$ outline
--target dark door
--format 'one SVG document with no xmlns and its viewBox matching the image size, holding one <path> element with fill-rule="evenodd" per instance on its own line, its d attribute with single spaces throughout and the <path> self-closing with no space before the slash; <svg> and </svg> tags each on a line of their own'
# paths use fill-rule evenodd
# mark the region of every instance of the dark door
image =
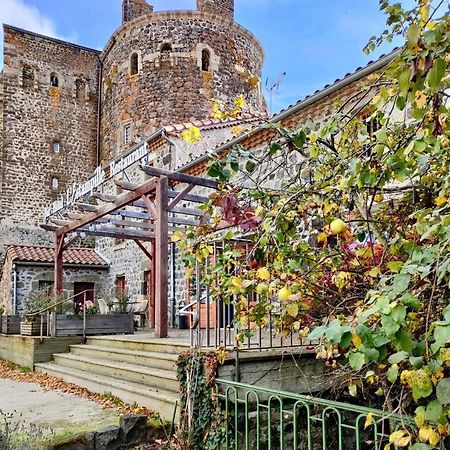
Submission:
<svg viewBox="0 0 450 450">
<path fill-rule="evenodd" d="M 82 312 L 81 306 L 83 305 L 84 299 L 86 299 L 86 301 L 90 301 L 94 302 L 94 293 L 95 283 L 87 283 L 76 282 L 74 285 L 74 307 L 77 312 Z"/>
</svg>

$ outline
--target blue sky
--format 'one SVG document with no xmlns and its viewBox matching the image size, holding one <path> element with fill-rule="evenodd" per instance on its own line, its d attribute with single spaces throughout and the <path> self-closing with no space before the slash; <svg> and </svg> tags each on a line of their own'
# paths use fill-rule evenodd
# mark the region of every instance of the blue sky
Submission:
<svg viewBox="0 0 450 450">
<path fill-rule="evenodd" d="M 262 43 L 266 52 L 263 80 L 275 81 L 281 73 L 286 72 L 286 76 L 281 83 L 279 90 L 273 97 L 273 112 L 276 112 L 362 65 L 390 49 L 385 48 L 369 56 L 363 54 L 362 49 L 370 36 L 384 30 L 385 18 L 378 10 L 378 0 L 236 0 L 236 20 L 255 34 Z M 122 0 L 0 0 L 0 21 L 37 32 L 68 40 L 89 47 L 101 49 L 113 31 L 120 26 Z M 191 9 L 195 8 L 195 0 L 152 0 L 156 10 Z M 0 67 L 4 62 L 0 58 Z"/>
</svg>

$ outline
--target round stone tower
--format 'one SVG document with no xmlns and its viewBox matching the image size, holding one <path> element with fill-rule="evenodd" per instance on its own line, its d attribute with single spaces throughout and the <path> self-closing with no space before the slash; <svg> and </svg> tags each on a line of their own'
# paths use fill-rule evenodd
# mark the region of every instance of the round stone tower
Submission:
<svg viewBox="0 0 450 450">
<path fill-rule="evenodd" d="M 182 123 L 211 116 L 213 98 L 230 104 L 241 93 L 246 98 L 248 110 L 259 113 L 266 111 L 260 82 L 264 53 L 259 41 L 248 31 L 234 22 L 234 0 L 197 0 L 197 11 L 154 12 L 153 7 L 144 0 L 123 0 L 123 24 L 110 39 L 102 54 L 102 157 L 103 161 L 121 153 L 162 125 Z"/>
</svg>

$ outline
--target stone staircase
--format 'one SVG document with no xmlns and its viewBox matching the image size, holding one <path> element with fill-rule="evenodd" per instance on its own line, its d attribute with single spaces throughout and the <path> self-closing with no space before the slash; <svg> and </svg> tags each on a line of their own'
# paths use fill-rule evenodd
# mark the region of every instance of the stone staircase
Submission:
<svg viewBox="0 0 450 450">
<path fill-rule="evenodd" d="M 160 413 L 163 419 L 172 421 L 175 405 L 179 397 L 179 386 L 176 376 L 176 362 L 180 353 L 186 351 L 190 347 L 179 344 L 163 343 L 157 340 L 139 340 L 134 338 L 102 336 L 99 337 L 88 337 L 86 345 L 70 345 L 70 353 L 54 354 L 52 362 L 36 364 L 35 370 L 63 379 L 99 394 L 110 393 L 127 403 L 135 403 L 149 408 Z"/>
</svg>

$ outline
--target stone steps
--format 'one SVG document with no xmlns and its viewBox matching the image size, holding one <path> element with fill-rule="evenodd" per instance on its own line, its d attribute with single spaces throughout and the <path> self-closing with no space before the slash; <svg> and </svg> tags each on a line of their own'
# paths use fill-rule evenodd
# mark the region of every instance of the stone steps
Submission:
<svg viewBox="0 0 450 450">
<path fill-rule="evenodd" d="M 179 395 L 175 392 L 148 386 L 143 384 L 85 371 L 62 365 L 52 362 L 49 363 L 41 363 L 35 365 L 35 370 L 39 372 L 44 372 L 52 376 L 64 379 L 67 382 L 72 383 L 85 388 L 94 393 L 103 394 L 111 394 L 130 404 L 137 404 L 159 412 L 163 420 L 172 421 L 176 403 L 179 399 Z"/>
<path fill-rule="evenodd" d="M 149 367 L 153 367 L 168 370 L 176 370 L 176 363 L 179 355 L 174 354 L 133 350 L 129 350 L 120 348 L 89 345 L 70 345 L 70 354 L 94 358 L 103 359 L 106 351 L 108 354 L 108 360 L 122 362 Z"/>
<path fill-rule="evenodd" d="M 35 369 L 63 379 L 99 394 L 110 393 L 127 403 L 144 406 L 160 413 L 164 420 L 172 420 L 176 403 L 179 399 L 179 385 L 176 375 L 176 364 L 179 354 L 189 349 L 189 346 L 174 342 L 167 344 L 155 339 L 143 339 L 115 336 L 101 336 L 97 337 L 89 337 L 85 345 L 70 345 L 70 353 L 57 353 L 53 355 L 53 362 L 35 365 Z"/>
</svg>

